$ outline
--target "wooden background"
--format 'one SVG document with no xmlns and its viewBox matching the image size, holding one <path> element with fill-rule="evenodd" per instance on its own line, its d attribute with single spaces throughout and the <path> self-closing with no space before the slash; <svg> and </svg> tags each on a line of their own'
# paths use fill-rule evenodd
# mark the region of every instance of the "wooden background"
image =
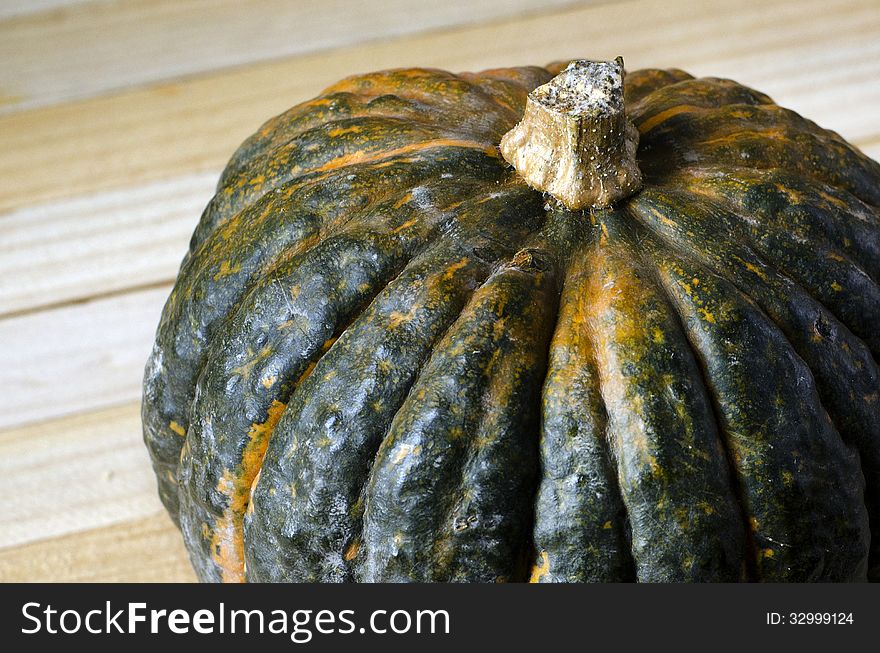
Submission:
<svg viewBox="0 0 880 653">
<path fill-rule="evenodd" d="M 139 402 L 142 371 L 161 309 L 194 226 L 221 168 L 238 143 L 267 119 L 346 75 L 386 67 L 429 65 L 458 71 L 579 57 L 602 58 L 624 55 L 628 67 L 677 66 L 696 74 L 731 77 L 757 88 L 880 157 L 880 0 L 647 0 L 607 1 L 523 0 L 361 1 L 325 0 L 115 0 L 0 0 L 0 498 L 0 580 L 74 580 L 189 581 L 194 579 L 179 537 L 160 507 L 140 433 Z"/>
</svg>

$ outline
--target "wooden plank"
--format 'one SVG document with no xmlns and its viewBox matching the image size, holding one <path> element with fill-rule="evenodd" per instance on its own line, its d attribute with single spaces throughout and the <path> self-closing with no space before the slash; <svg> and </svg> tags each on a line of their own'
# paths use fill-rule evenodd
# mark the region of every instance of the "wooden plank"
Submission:
<svg viewBox="0 0 880 653">
<path fill-rule="evenodd" d="M 220 168 L 238 143 L 267 118 L 317 93 L 323 86 L 354 72 L 404 65 L 432 65 L 458 70 L 585 56 L 597 58 L 624 54 L 630 67 L 681 66 L 696 73 L 734 77 L 773 95 L 776 99 L 852 139 L 866 139 L 880 134 L 875 106 L 880 105 L 880 85 L 865 81 L 880 78 L 880 3 L 863 0 L 744 0 L 738 3 L 714 0 L 698 3 L 658 3 L 646 0 L 575 9 L 445 33 L 434 33 L 279 61 L 91 100 L 0 117 L 0 179 L 0 212 L 61 198 Z"/>
<path fill-rule="evenodd" d="M 171 288 L 164 286 L 147 289 L 0 320 L 0 370 L 0 429 L 33 422 L 49 420 L 64 415 L 98 409 L 136 400 L 140 395 L 143 370 L 162 307 Z"/>
<path fill-rule="evenodd" d="M 384 0 L 380 2 L 351 2 L 347 0 L 249 0 L 130 0 L 123 2 L 78 4 L 49 12 L 33 13 L 0 23 L 0 87 L 7 99 L 0 112 L 18 110 L 207 71 L 419 32 L 495 20 L 570 4 L 573 0 L 446 0 L 442 2 L 422 2 L 411 0 Z"/>
<path fill-rule="evenodd" d="M 7 582 L 192 582 L 196 580 L 185 551 L 180 534 L 165 513 L 157 513 L 146 518 L 13 548 L 0 550 L 0 581 Z"/>
<path fill-rule="evenodd" d="M 210 171 L 79 197 L 19 209 L 0 218 L 0 239 L 5 251 L 0 260 L 0 315 L 29 310 L 114 292 L 140 285 L 167 283 L 173 280 L 198 217 L 212 195 L 219 171 Z"/>
<path fill-rule="evenodd" d="M 13 526 L 0 530 L 0 549 L 148 517 L 162 510 L 148 456 L 142 440 L 139 403 L 134 403 L 0 432 L 0 495 L 16 499 L 6 503 L 3 510 L 7 523 Z"/>
</svg>

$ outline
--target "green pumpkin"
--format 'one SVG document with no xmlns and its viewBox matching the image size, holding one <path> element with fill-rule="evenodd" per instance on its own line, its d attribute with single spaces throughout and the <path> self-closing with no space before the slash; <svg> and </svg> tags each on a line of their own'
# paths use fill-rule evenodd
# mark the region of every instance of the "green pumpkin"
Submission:
<svg viewBox="0 0 880 653">
<path fill-rule="evenodd" d="M 532 187 L 503 159 L 498 143 L 523 117 L 529 94 L 563 69 L 556 65 L 457 74 L 425 69 L 393 70 L 348 78 L 267 123 L 235 152 L 202 216 L 164 311 L 144 379 L 143 424 L 163 501 L 181 530 L 199 578 L 206 581 L 842 581 L 880 578 L 880 166 L 839 137 L 736 82 L 658 69 L 628 73 L 622 106 L 638 133 L 638 188 L 604 205 L 573 209 Z"/>
</svg>

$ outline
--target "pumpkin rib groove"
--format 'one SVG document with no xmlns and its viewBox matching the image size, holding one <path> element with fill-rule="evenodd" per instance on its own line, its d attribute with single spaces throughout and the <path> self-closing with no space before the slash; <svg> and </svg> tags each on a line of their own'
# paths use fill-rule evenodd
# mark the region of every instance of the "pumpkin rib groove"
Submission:
<svg viewBox="0 0 880 653">
<path fill-rule="evenodd" d="M 663 69 L 649 68 L 626 72 L 624 88 L 625 104 L 633 115 L 636 109 L 647 96 L 655 93 L 668 86 L 672 86 L 681 82 L 695 79 L 692 75 L 679 69 Z M 558 74 L 567 63 L 554 71 L 548 68 L 553 75 Z"/>
<path fill-rule="evenodd" d="M 358 537 L 357 541 L 362 542 L 366 539 L 364 531 L 364 519 L 369 503 L 368 488 L 381 451 L 384 447 L 391 446 L 388 443 L 390 431 L 395 420 L 403 405 L 407 402 L 425 367 L 428 363 L 432 355 L 430 350 L 421 360 L 418 365 L 413 371 L 412 380 L 407 386 L 400 401 L 395 407 L 387 426 L 381 434 L 377 445 L 367 464 L 367 472 L 360 487 L 359 498 L 362 506 L 361 511 L 361 520 L 358 526 Z M 461 303 L 460 307 L 435 339 L 435 343 L 443 342 L 447 335 L 466 310 L 476 291 L 491 276 L 491 271 L 487 270 L 485 276 L 480 282 L 477 287 L 471 290 Z M 363 559 L 353 558 L 351 573 L 355 578 L 362 578 L 363 570 L 357 566 Z"/>
<path fill-rule="evenodd" d="M 289 148 L 293 149 L 301 139 L 312 137 L 321 132 L 351 129 L 359 129 L 364 121 L 384 121 L 401 125 L 418 126 L 427 132 L 439 129 L 438 125 L 442 124 L 437 117 L 418 117 L 369 112 L 361 114 L 324 122 L 310 128 L 292 133 L 289 139 L 279 143 L 271 149 L 265 152 L 259 157 L 249 160 L 247 164 L 224 177 L 222 185 L 218 183 L 217 194 L 228 188 L 234 187 L 237 179 L 247 179 L 253 171 L 258 171 L 260 175 L 269 161 L 281 151 Z M 442 130 L 446 136 L 472 136 L 462 127 L 455 129 Z M 307 168 L 291 178 L 287 183 L 301 179 L 316 170 Z"/>
<path fill-rule="evenodd" d="M 870 351 L 864 343 L 820 304 L 810 297 L 796 284 L 768 268 L 761 274 L 753 273 L 749 265 L 760 273 L 762 264 L 755 256 L 751 260 L 732 242 L 727 243 L 734 248 L 710 253 L 703 247 L 702 233 L 690 238 L 686 249 L 670 231 L 659 228 L 665 225 L 659 215 L 650 220 L 652 210 L 633 201 L 628 207 L 634 218 L 681 257 L 693 259 L 716 275 L 737 287 L 741 293 L 752 296 L 765 314 L 787 337 L 817 379 L 823 406 L 827 408 L 840 434 L 858 447 L 863 460 L 869 460 L 870 469 L 865 470 L 866 491 L 871 500 L 871 530 L 880 536 L 880 416 L 871 406 L 869 398 L 880 393 L 880 372 Z M 875 546 L 871 556 L 871 569 L 880 569 L 880 538 L 874 537 Z M 839 391 L 841 378 L 861 391 L 865 399 Z M 729 263 L 738 259 L 743 262 L 743 267 Z M 749 275 L 747 280 L 742 277 L 744 269 Z M 846 345 L 843 349 L 836 347 L 837 342 Z"/>
<path fill-rule="evenodd" d="M 278 325 L 267 333 L 262 328 L 258 331 L 252 344 L 248 344 L 247 351 L 267 352 L 265 358 L 258 358 L 257 369 L 271 365 L 273 372 L 269 386 L 265 386 L 265 374 L 256 375 L 248 371 L 255 378 L 248 389 L 239 384 L 242 409 L 253 414 L 247 402 L 254 402 L 259 394 L 264 394 L 263 407 L 269 411 L 277 402 L 287 406 L 294 388 L 281 392 L 292 380 L 308 372 L 308 363 L 318 364 L 338 335 L 344 331 L 369 303 L 387 287 L 418 254 L 435 242 L 449 213 L 443 207 L 433 208 L 433 204 L 440 200 L 451 202 L 451 198 L 444 198 L 436 184 L 421 186 L 420 200 L 409 203 L 410 211 L 401 210 L 389 211 L 384 235 L 376 229 L 382 222 L 373 221 L 367 226 L 356 224 L 355 228 L 365 233 L 358 234 L 344 227 L 334 236 L 321 240 L 318 245 L 300 254 L 290 272 L 283 274 L 284 282 L 278 275 L 283 266 L 277 265 L 270 274 L 249 290 L 236 312 L 245 316 L 245 324 L 262 311 L 264 305 L 271 305 L 270 312 L 274 317 L 265 317 Z M 329 277 L 330 265 L 321 252 L 326 251 L 331 260 L 371 261 L 377 257 L 369 255 L 369 247 L 364 248 L 374 237 L 398 239 L 402 248 L 408 241 L 415 251 L 408 254 L 401 250 L 403 256 L 397 264 L 389 257 L 391 278 L 380 274 L 376 284 L 366 283 L 367 289 L 362 292 L 359 285 L 352 296 L 349 311 L 340 306 L 341 314 L 326 316 L 317 321 L 324 333 L 309 338 L 307 328 L 316 323 L 315 315 L 323 314 L 323 308 L 311 310 L 306 305 L 298 313 L 293 307 L 299 302 L 309 302 L 315 295 L 315 289 L 296 290 L 296 297 L 289 298 L 286 288 L 297 289 L 312 284 L 319 274 L 329 297 L 340 297 L 329 293 L 341 293 Z M 222 435 L 213 435 L 215 430 L 230 430 L 225 425 L 224 410 L 236 416 L 237 404 L 228 384 L 229 366 L 238 363 L 232 369 L 233 379 L 239 369 L 247 368 L 253 362 L 239 360 L 243 345 L 239 329 L 235 325 L 238 318 L 232 317 L 232 324 L 223 327 L 226 331 L 233 329 L 231 339 L 222 333 L 216 336 L 197 385 L 200 390 L 191 410 L 193 418 L 188 438 L 190 444 L 202 429 L 192 430 L 207 420 L 218 422 L 218 426 L 211 429 L 213 443 L 218 443 Z M 247 500 L 231 496 L 236 512 L 227 518 L 231 521 L 226 539 L 233 538 L 237 543 L 241 532 L 241 518 L 247 507 Z M 225 517 L 227 509 L 198 500 L 202 495 L 199 485 L 182 497 L 194 497 L 203 515 L 210 523 L 212 513 L 217 520 Z M 297 336 L 301 333 L 312 344 L 302 343 L 293 347 L 296 352 L 310 352 L 293 358 L 285 357 L 283 368 L 278 354 L 268 353 L 291 347 L 285 334 Z M 240 486 L 237 479 L 238 457 L 236 453 L 234 459 L 223 465 L 225 478 L 228 473 L 235 482 L 236 491 L 244 497 L 249 493 L 252 482 L 247 482 L 247 488 Z M 337 276 L 353 288 L 354 271 L 351 264 L 341 267 Z M 281 291 L 284 301 L 271 304 L 260 298 L 264 291 L 274 295 L 276 284 Z M 403 238 L 409 231 L 400 231 L 401 225 L 412 225 L 416 219 L 422 228 L 422 238 L 416 232 Z M 248 472 L 255 478 L 262 459 L 262 452 L 256 455 Z M 202 451 L 198 457 L 200 464 L 208 465 L 212 459 L 211 451 Z M 219 406 L 220 414 L 214 410 L 209 417 L 200 406 L 206 404 Z M 243 423 L 238 423 L 233 429 L 247 429 L 247 423 L 256 422 L 253 415 L 248 415 Z M 199 542 L 199 518 L 190 534 L 190 539 Z M 206 392 L 203 384 L 207 381 L 222 384 L 213 391 Z M 262 434 L 264 451 L 272 435 L 272 429 Z M 376 241 L 375 252 L 392 249 L 390 244 L 381 245 L 381 241 Z M 232 559 L 222 558 L 224 565 L 233 565 L 240 556 L 231 554 Z M 225 369 L 215 370 L 210 369 L 219 356 Z M 459 183 L 453 196 L 457 205 L 463 186 Z M 342 243 L 349 242 L 348 250 L 333 247 L 335 240 Z M 225 353 L 228 346 L 233 347 L 234 357 L 230 362 Z M 424 219 L 421 214 L 429 211 L 437 213 L 433 219 Z M 314 316 L 305 325 L 297 318 L 304 315 Z M 300 360 L 293 370 L 288 369 L 290 361 Z M 280 314 L 286 305 L 290 316 Z M 471 187 L 470 191 L 475 194 L 483 190 Z M 228 550 L 230 543 L 224 542 L 224 550 Z M 437 199 L 427 200 L 433 194 L 437 195 Z M 378 203 L 375 210 L 380 211 L 382 204 Z M 334 324 L 332 332 L 326 328 Z M 284 416 L 278 413 L 276 421 Z M 198 506 L 190 504 L 194 511 Z M 182 479 L 181 487 L 187 486 Z M 249 443 L 243 451 L 248 452 Z"/>
<path fill-rule="evenodd" d="M 234 177 L 244 175 L 250 167 L 261 173 L 270 157 L 296 140 L 307 137 L 307 131 L 343 129 L 339 123 L 355 120 L 385 119 L 409 125 L 418 125 L 435 130 L 450 131 L 443 125 L 460 124 L 451 133 L 466 133 L 471 136 L 483 135 L 489 144 L 494 144 L 517 119 L 516 111 L 520 108 L 501 103 L 498 97 L 468 78 L 438 71 L 428 71 L 433 74 L 441 72 L 445 81 L 466 85 L 465 92 L 471 95 L 463 101 L 449 102 L 442 93 L 412 97 L 405 95 L 392 96 L 399 101 L 405 101 L 417 106 L 413 114 L 398 115 L 370 110 L 371 103 L 387 94 L 387 90 L 378 95 L 335 90 L 340 84 L 325 89 L 320 96 L 291 110 L 318 109 L 328 103 L 342 103 L 343 92 L 347 98 L 356 97 L 362 105 L 351 116 L 351 111 L 333 120 L 316 120 L 292 131 L 274 129 L 275 136 L 283 134 L 286 141 L 273 140 L 260 149 L 246 142 L 238 149 L 246 148 L 241 154 L 237 150 L 222 176 L 218 191 L 231 186 Z M 532 89 L 521 86 L 515 81 L 507 79 L 494 80 L 505 82 L 520 90 L 519 104 L 524 104 L 526 94 Z M 301 121 L 309 115 L 292 115 L 288 112 L 277 117 L 280 122 L 288 124 Z M 469 120 L 470 115 L 479 115 L 479 129 L 474 129 L 474 121 Z M 486 118 L 491 113 L 496 114 L 492 124 L 488 124 Z M 528 80 L 536 85 L 547 79 Z M 257 134 L 267 129 L 265 124 Z M 542 70 L 533 66 L 535 72 Z M 357 80 L 367 76 L 351 78 Z M 467 107 L 473 110 L 469 115 Z M 475 101 L 476 96 L 483 101 Z"/>
<path fill-rule="evenodd" d="M 288 121 L 285 125 L 274 131 L 273 140 L 264 144 L 262 149 L 248 150 L 239 161 L 234 154 L 218 185 L 218 190 L 228 185 L 231 178 L 240 175 L 245 167 L 260 167 L 253 164 L 266 159 L 279 149 L 289 144 L 306 132 L 316 127 L 337 123 L 341 120 L 376 118 L 396 119 L 427 127 L 436 127 L 446 115 L 433 113 L 436 108 L 399 96 L 366 96 L 348 92 L 341 92 L 320 96 L 309 102 L 293 108 L 313 108 L 316 115 L 312 120 L 309 113 L 288 117 L 284 113 L 275 118 Z M 385 97 L 405 106 L 397 106 L 394 112 L 378 107 L 372 106 Z M 333 113 L 341 114 L 329 122 L 323 118 L 325 114 L 318 109 L 333 107 Z M 348 103 L 352 100 L 359 102 L 360 106 L 344 108 L 338 105 Z"/>
<path fill-rule="evenodd" d="M 672 198 L 661 193 L 663 187 L 656 187 L 649 192 L 645 192 L 627 205 L 641 224 L 670 245 L 673 249 L 682 254 L 690 249 L 691 253 L 697 252 L 701 260 L 705 260 L 711 269 L 736 285 L 747 294 L 754 285 L 767 285 L 772 281 L 776 285 L 787 286 L 787 292 L 798 292 L 821 308 L 824 313 L 831 316 L 864 344 L 876 361 L 876 355 L 870 345 L 843 323 L 833 311 L 801 284 L 766 260 L 738 235 L 735 225 L 731 225 L 725 211 L 709 213 L 704 210 L 712 202 L 701 202 L 695 213 L 702 212 L 699 218 L 702 222 L 700 236 L 707 242 L 693 241 L 682 242 L 681 236 L 658 228 L 665 219 L 655 206 L 657 202 L 680 219 L 687 215 L 685 207 L 696 209 L 697 205 L 676 204 L 681 210 L 675 213 L 676 202 Z M 735 281 L 744 268 L 750 276 L 749 282 Z M 714 250 L 725 249 L 729 257 L 723 262 Z M 708 218 L 712 218 L 716 228 L 707 230 Z M 648 216 L 656 212 L 653 220 Z M 724 224 L 719 230 L 718 223 Z M 692 222 L 688 226 L 698 226 Z"/>
<path fill-rule="evenodd" d="M 528 67 L 481 72 L 473 81 L 465 75 L 453 75 L 444 71 L 422 70 L 445 80 L 467 85 L 467 92 L 480 97 L 484 101 L 476 102 L 471 98 L 454 102 L 447 101 L 444 94 L 423 94 L 413 97 L 406 95 L 388 95 L 389 89 L 380 89 L 375 93 L 334 90 L 346 85 L 342 83 L 326 88 L 319 96 L 288 111 L 264 123 L 254 136 L 270 135 L 269 141 L 247 140 L 238 148 L 221 176 L 217 191 L 227 186 L 233 176 L 240 175 L 246 166 L 261 168 L 255 163 L 300 137 L 304 132 L 317 127 L 330 128 L 342 119 L 375 118 L 399 119 L 410 124 L 418 124 L 435 129 L 454 123 L 462 123 L 461 128 L 471 127 L 470 134 L 482 133 L 493 143 L 518 120 L 515 114 L 524 105 L 526 94 L 539 84 L 547 81 L 549 73 L 538 67 Z M 483 80 L 482 76 L 494 83 L 503 83 L 518 93 L 519 97 L 506 98 L 504 103 L 476 82 Z M 385 113 L 383 105 L 373 105 L 382 98 L 393 98 L 395 103 L 407 103 L 407 113 Z M 486 124 L 487 111 L 498 113 L 492 127 Z M 370 75 L 353 77 L 345 83 L 354 83 Z M 353 97 L 361 106 L 346 106 Z M 326 120 L 326 113 L 332 110 L 335 115 L 332 120 Z M 311 111 L 318 116 L 312 121 L 307 120 Z M 508 106 L 510 100 L 515 100 L 519 106 Z M 518 74 L 528 79 L 514 79 Z M 479 117 L 475 121 L 469 119 L 471 115 Z M 408 91 L 410 87 L 396 90 Z"/>
<path fill-rule="evenodd" d="M 193 236 L 193 242 L 196 246 L 210 234 L 215 231 L 242 210 L 277 188 L 282 188 L 292 183 L 300 182 L 305 186 L 325 186 L 327 181 L 335 175 L 340 176 L 350 174 L 354 165 L 371 164 L 377 168 L 410 161 L 415 157 L 422 156 L 429 160 L 433 160 L 437 151 L 465 151 L 482 154 L 490 158 L 500 159 L 500 155 L 489 142 L 438 138 L 406 144 L 395 150 L 376 151 L 373 156 L 359 154 L 355 152 L 324 163 L 320 168 L 301 173 L 283 174 L 279 177 L 271 179 L 271 184 L 260 183 L 259 188 L 244 200 L 238 200 L 229 206 L 235 208 L 216 208 L 215 197 L 217 205 L 224 199 L 216 194 L 205 210 Z"/>
<path fill-rule="evenodd" d="M 452 501 L 447 505 L 443 522 L 452 523 L 454 528 L 456 523 L 464 525 L 466 523 L 462 517 L 456 515 L 462 511 L 457 504 L 468 492 L 467 482 L 470 475 L 474 474 L 474 468 L 478 467 L 476 459 L 478 451 L 474 440 L 468 443 L 465 451 L 462 456 L 463 461 L 460 467 L 460 477 L 452 484 L 456 488 L 452 493 L 454 497 L 459 497 L 458 501 Z M 513 582 L 521 582 L 527 579 L 530 573 L 527 561 L 534 559 L 536 549 L 533 539 L 535 517 L 533 510 L 526 515 L 526 522 L 522 525 L 523 539 L 527 542 L 519 553 L 519 569 L 513 568 L 510 577 L 503 577 L 494 579 Z M 534 506 L 537 486 L 532 493 L 525 492 L 529 499 L 524 505 Z M 439 557 L 445 554 L 442 550 L 435 554 Z M 537 405 L 540 400 L 540 393 L 535 397 Z M 536 409 L 535 413 L 540 415 L 540 410 Z M 538 375 L 543 377 L 539 370 Z"/>
<path fill-rule="evenodd" d="M 349 77 L 323 90 L 321 95 L 342 91 L 351 92 L 369 96 L 380 96 L 393 93 L 401 97 L 427 105 L 435 111 L 459 105 L 463 105 L 470 109 L 478 108 L 470 105 L 469 100 L 474 96 L 487 100 L 489 104 L 504 109 L 503 105 L 498 104 L 494 96 L 488 93 L 465 74 L 457 75 L 444 70 L 425 68 L 410 68 L 408 69 L 394 69 Z M 479 75 L 494 72 L 493 77 L 508 81 L 523 89 L 523 104 L 526 94 L 539 84 L 549 79 L 549 73 L 537 66 L 500 69 L 474 74 Z M 510 75 L 519 75 L 526 78 L 527 85 L 522 85 Z M 387 85 L 387 79 L 395 77 L 395 83 Z M 474 102 L 478 105 L 485 105 L 485 102 Z"/>
<path fill-rule="evenodd" d="M 425 114 L 432 108 L 397 96 L 392 96 L 399 105 L 395 107 L 389 107 L 384 110 L 371 104 L 378 96 L 360 96 L 353 93 L 340 92 L 319 96 L 295 107 L 267 121 L 253 136 L 257 136 L 269 129 L 272 139 L 261 143 L 251 143 L 247 140 L 239 146 L 222 173 L 217 186 L 217 191 L 228 185 L 231 178 L 240 174 L 245 167 L 252 167 L 255 162 L 266 158 L 277 149 L 286 145 L 306 131 L 319 125 L 327 123 L 326 114 L 330 112 L 349 119 L 372 117 L 396 118 L 429 124 L 433 121 Z M 359 103 L 353 106 L 352 101 Z"/>
<path fill-rule="evenodd" d="M 368 454 L 367 471 L 362 480 L 358 492 L 358 500 L 363 505 L 369 474 L 369 470 L 372 466 L 378 451 L 387 436 L 388 428 L 381 429 L 372 455 Z M 428 354 L 419 359 L 412 371 L 412 379 L 401 387 L 402 395 L 399 401 L 391 408 L 393 412 L 391 419 L 403 403 L 410 390 L 416 381 L 417 377 L 428 358 Z M 362 523 L 356 523 L 352 533 L 341 552 L 342 559 L 347 562 L 345 553 L 353 550 L 355 557 L 363 536 Z M 439 341 L 464 308 L 473 290 L 462 303 L 460 308 L 442 331 L 432 342 Z M 335 578 L 348 580 L 353 572 L 351 568 L 346 568 Z M 302 580 L 313 579 L 316 577 L 303 575 Z M 299 567 L 290 567 L 295 571 Z"/>
<path fill-rule="evenodd" d="M 843 252 L 876 283 L 880 283 L 880 220 L 876 219 L 875 209 L 841 188 L 820 184 L 801 175 L 793 175 L 780 168 L 760 170 L 745 168 L 736 168 L 725 170 L 688 168 L 679 172 L 674 180 L 667 178 L 666 182 L 729 207 L 744 219 L 746 214 L 754 215 L 754 222 L 762 218 L 773 223 L 774 228 L 791 229 L 805 242 L 818 240 L 826 242 L 839 253 Z"/>
<path fill-rule="evenodd" d="M 227 515 L 228 507 L 218 512 L 217 508 L 200 499 L 204 496 L 196 490 L 186 493 L 188 465 L 183 457 L 180 464 L 181 476 L 179 481 L 182 495 L 195 500 L 189 502 L 190 510 L 202 509 L 202 512 L 215 517 L 215 522 L 226 521 L 230 522 L 225 529 L 223 546 L 238 549 L 238 540 L 241 536 L 241 522 L 248 507 L 253 486 L 260 473 L 265 449 L 257 454 L 252 468 L 236 466 L 236 471 L 231 473 L 232 478 L 226 483 L 242 496 L 248 496 L 245 501 L 234 496 L 230 497 L 230 502 L 234 507 L 231 514 Z M 268 428 L 260 434 L 263 446 L 268 447 L 277 424 L 286 411 L 290 396 L 295 390 L 295 385 L 286 394 L 272 399 L 267 420 Z M 311 356 L 303 359 L 299 367 L 303 368 L 299 375 L 307 375 L 311 365 L 316 365 L 332 346 L 333 343 L 352 321 L 351 317 L 342 317 L 340 323 L 336 325 L 331 336 L 325 340 L 323 346 L 315 346 Z M 243 542 L 241 543 L 242 552 L 238 555 L 233 551 L 223 554 L 221 558 L 223 565 L 215 562 L 225 582 L 229 573 L 229 578 L 241 578 L 244 572 L 230 567 L 243 560 Z M 199 410 L 198 405 L 194 403 L 191 413 L 198 414 L 199 418 L 191 420 L 188 442 L 191 437 L 190 433 L 200 420 L 205 418 L 204 412 Z M 198 541 L 199 528 L 189 529 L 190 541 Z M 244 487 L 237 488 L 240 476 L 246 479 L 249 474 L 252 478 Z M 188 531 L 184 517 L 187 511 L 182 509 L 181 529 L 186 535 Z M 200 575 L 206 580 L 215 580 L 211 571 L 202 571 Z M 288 382 L 294 377 L 299 376 L 294 372 L 284 376 L 282 383 Z M 206 557 L 197 568 L 209 569 L 206 565 L 211 558 Z M 271 406 L 281 406 L 278 415 L 273 415 Z M 350 313 L 357 315 L 359 309 L 355 307 Z M 252 431 L 260 425 L 254 422 Z M 244 448 L 246 452 L 251 443 Z M 183 500 L 181 506 L 187 505 Z M 377 293 L 382 290 L 381 284 Z M 204 464 L 202 457 L 199 463 Z M 220 530 L 212 527 L 212 531 Z M 248 307 L 245 302 L 242 307 Z M 228 397 L 223 398 L 228 403 Z"/>
<path fill-rule="evenodd" d="M 371 153 L 368 147 L 380 148 L 381 160 L 387 159 L 389 151 L 440 141 L 471 143 L 478 149 L 491 145 L 491 134 L 486 134 L 482 143 L 476 139 L 482 135 L 470 133 L 464 126 L 455 125 L 447 126 L 437 120 L 421 120 L 383 116 L 366 115 L 361 117 L 345 118 L 322 123 L 296 135 L 267 153 L 265 157 L 255 160 L 227 180 L 226 185 L 218 189 L 217 198 L 224 202 L 227 192 L 235 193 L 237 187 L 250 187 L 248 180 L 263 178 L 266 182 L 255 188 L 254 192 L 264 193 L 279 185 L 274 179 L 281 179 L 282 185 L 313 172 L 330 170 L 341 166 L 327 167 L 334 161 L 346 162 L 357 154 L 367 158 Z M 254 202 L 246 194 L 241 202 L 246 205 Z"/>
<path fill-rule="evenodd" d="M 408 266 L 401 271 L 400 275 L 389 283 L 389 287 L 396 283 L 399 277 L 404 274 L 409 273 L 411 268 L 413 264 L 417 263 L 420 258 L 430 254 L 433 248 L 428 248 L 417 257 L 412 260 Z M 457 264 L 453 264 L 451 270 L 455 270 Z M 371 305 L 367 310 L 371 310 L 373 305 Z M 472 197 L 470 201 L 474 201 Z M 465 206 L 468 202 L 464 202 Z M 393 319 L 398 319 L 397 317 Z M 388 292 L 387 291 L 382 292 Z"/>
<path fill-rule="evenodd" d="M 768 97 L 749 88 L 735 83 L 720 85 L 710 78 L 697 78 L 670 85 L 646 96 L 632 107 L 631 112 L 634 124 L 639 130 L 641 136 L 649 142 L 653 138 L 667 136 L 679 129 L 687 128 L 689 120 L 709 118 L 716 113 L 728 110 L 742 110 L 776 106 Z M 687 87 L 689 94 L 681 93 Z"/>
<path fill-rule="evenodd" d="M 674 308 L 673 314 L 677 317 L 679 326 L 684 334 L 694 360 L 698 362 L 698 367 L 703 388 L 707 395 L 711 397 L 710 406 L 715 424 L 718 441 L 722 449 L 732 493 L 736 500 L 736 507 L 744 533 L 744 580 L 751 582 L 758 581 L 758 550 L 751 524 L 747 495 L 734 460 L 731 444 L 723 426 L 723 422 L 717 399 L 713 394 L 711 381 L 702 354 L 693 339 L 692 331 L 688 328 L 680 306 L 670 289 L 668 282 L 660 272 L 655 261 L 651 261 L 641 255 L 642 264 L 649 267 L 658 286 L 662 291 L 669 305 Z M 710 274 L 709 270 L 698 264 L 699 268 Z"/>
<path fill-rule="evenodd" d="M 731 133 L 720 135 L 708 127 L 706 137 L 687 138 L 683 134 L 672 131 L 665 134 L 646 134 L 640 142 L 639 159 L 644 174 L 652 178 L 662 178 L 671 171 L 698 166 L 728 167 L 739 164 L 746 160 L 755 168 L 764 169 L 780 167 L 780 162 L 788 168 L 822 183 L 844 188 L 867 204 L 880 207 L 880 166 L 846 144 L 823 133 L 798 129 L 786 123 L 781 125 L 744 127 Z M 694 129 L 695 118 L 686 125 L 686 129 Z M 707 114 L 707 123 L 712 124 Z M 663 155 L 659 157 L 654 152 L 659 152 Z"/>
<path fill-rule="evenodd" d="M 499 266 L 505 258 L 509 260 L 513 255 L 513 248 L 504 246 L 498 239 L 480 230 L 479 237 L 485 239 L 487 247 L 471 247 L 472 251 L 477 258 L 493 257 L 494 261 L 477 287 L 472 290 L 461 306 L 457 314 L 447 325 L 434 342 L 440 343 L 444 342 L 452 330 L 463 317 L 474 297 L 475 293 L 487 283 L 491 277 L 499 272 Z M 379 461 L 380 454 L 383 448 L 391 446 L 389 436 L 395 420 L 397 420 L 403 406 L 410 398 L 422 372 L 433 354 L 429 352 L 429 355 L 424 358 L 416 371 L 403 399 L 395 409 L 388 426 L 382 435 L 381 440 L 369 464 L 369 471 L 365 479 L 361 492 L 365 514 L 370 502 L 368 489 Z M 362 581 L 364 574 L 364 562 L 362 557 L 357 560 L 358 565 L 354 571 Z M 363 520 L 360 525 L 360 532 L 361 540 L 365 539 Z M 499 245 L 503 247 L 502 252 L 496 252 Z M 531 528 L 527 528 L 526 532 L 531 532 Z"/>
</svg>

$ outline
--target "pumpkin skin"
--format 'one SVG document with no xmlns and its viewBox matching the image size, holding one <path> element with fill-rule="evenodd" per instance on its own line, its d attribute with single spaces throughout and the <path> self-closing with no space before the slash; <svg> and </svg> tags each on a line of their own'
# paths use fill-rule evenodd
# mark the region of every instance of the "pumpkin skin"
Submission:
<svg viewBox="0 0 880 653">
<path fill-rule="evenodd" d="M 555 65 L 457 75 L 428 69 L 385 71 L 346 79 L 267 123 L 236 151 L 202 217 L 163 314 L 145 376 L 143 423 L 163 502 L 178 524 L 201 581 L 839 581 L 880 579 L 880 166 L 840 138 L 738 83 L 678 71 L 638 70 L 626 75 L 626 111 L 640 132 L 641 191 L 603 210 L 565 211 L 526 185 L 502 159 L 496 145 L 521 117 L 528 93 L 562 69 Z"/>
</svg>

